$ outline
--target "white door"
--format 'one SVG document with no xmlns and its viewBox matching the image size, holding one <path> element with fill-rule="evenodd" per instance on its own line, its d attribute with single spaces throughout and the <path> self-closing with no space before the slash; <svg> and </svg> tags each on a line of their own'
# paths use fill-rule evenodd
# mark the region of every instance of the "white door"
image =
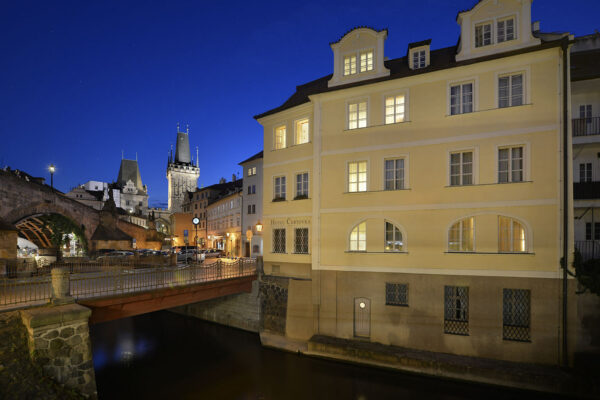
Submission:
<svg viewBox="0 0 600 400">
<path fill-rule="evenodd" d="M 355 298 L 354 311 L 354 335 L 357 337 L 370 337 L 370 299 L 364 298 Z"/>
</svg>

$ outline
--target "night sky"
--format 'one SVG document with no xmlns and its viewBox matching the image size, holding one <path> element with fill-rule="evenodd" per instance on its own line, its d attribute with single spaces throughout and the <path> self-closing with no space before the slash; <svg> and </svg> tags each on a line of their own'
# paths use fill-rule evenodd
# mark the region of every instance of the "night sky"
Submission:
<svg viewBox="0 0 600 400">
<path fill-rule="evenodd" d="M 126 158 L 134 159 L 137 153 L 143 182 L 148 185 L 151 206 L 167 202 L 166 155 L 176 138 L 176 123 L 190 124 L 190 143 L 195 157 L 195 146 L 200 148 L 200 185 L 207 186 L 241 171 L 238 163 L 262 149 L 262 129 L 252 116 L 279 105 L 293 93 L 295 86 L 331 73 L 334 63 L 329 45 L 353 26 L 366 25 L 379 29 L 387 27 L 386 56 L 390 58 L 404 57 L 408 43 L 432 38 L 432 49 L 455 45 L 460 32 L 455 18 L 458 11 L 472 7 L 476 0 L 318 1 L 295 2 L 213 1 L 136 1 L 115 0 L 41 1 L 1 0 L 0 8 L 0 165 L 23 170 L 35 176 L 48 176 L 47 165 L 56 164 L 55 186 L 64 192 L 89 180 L 115 181 L 123 150 Z M 541 21 L 542 31 L 568 31 L 578 36 L 591 33 L 600 28 L 600 0 L 538 0 L 533 3 L 532 19 Z"/>
</svg>

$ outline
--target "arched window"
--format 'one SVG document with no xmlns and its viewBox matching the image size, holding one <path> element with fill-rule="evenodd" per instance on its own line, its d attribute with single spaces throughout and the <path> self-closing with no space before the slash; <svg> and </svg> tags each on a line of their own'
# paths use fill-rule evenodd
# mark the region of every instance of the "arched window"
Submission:
<svg viewBox="0 0 600 400">
<path fill-rule="evenodd" d="M 350 245 L 349 247 L 350 251 L 366 251 L 366 222 L 362 222 L 355 226 L 352 230 L 350 236 Z"/>
<path fill-rule="evenodd" d="M 456 222 L 450 228 L 448 234 L 448 251 L 453 252 L 470 252 L 474 251 L 474 217 L 469 217 Z"/>
<path fill-rule="evenodd" d="M 400 230 L 397 226 L 392 223 L 385 221 L 385 252 L 401 252 L 404 248 L 404 244 L 402 234 Z"/>
<path fill-rule="evenodd" d="M 498 238 L 499 236 L 498 249 L 499 252 L 526 252 L 527 248 L 526 231 L 524 225 L 515 219 L 509 217 L 499 216 L 499 225 Z"/>
</svg>

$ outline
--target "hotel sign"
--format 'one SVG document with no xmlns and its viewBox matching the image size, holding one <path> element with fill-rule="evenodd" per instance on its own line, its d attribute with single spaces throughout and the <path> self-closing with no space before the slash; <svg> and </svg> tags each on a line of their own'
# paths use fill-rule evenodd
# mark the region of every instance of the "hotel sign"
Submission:
<svg viewBox="0 0 600 400">
<path fill-rule="evenodd" d="M 287 218 L 280 218 L 270 219 L 270 226 L 301 226 L 310 225 L 311 221 L 311 217 L 289 217 Z"/>
</svg>

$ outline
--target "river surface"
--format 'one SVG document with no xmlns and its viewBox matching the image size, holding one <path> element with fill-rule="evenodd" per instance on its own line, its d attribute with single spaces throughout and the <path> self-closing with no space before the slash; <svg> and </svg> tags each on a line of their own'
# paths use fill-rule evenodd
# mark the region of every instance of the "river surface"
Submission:
<svg viewBox="0 0 600 400">
<path fill-rule="evenodd" d="M 550 398 L 545 395 L 431 378 L 392 371 L 334 362 L 263 348 L 258 335 L 164 311 L 153 313 L 91 326 L 91 334 L 98 392 L 100 400 L 125 399 L 169 399 L 344 399 L 367 400 L 390 399 L 522 399 L 533 400 Z"/>
</svg>

